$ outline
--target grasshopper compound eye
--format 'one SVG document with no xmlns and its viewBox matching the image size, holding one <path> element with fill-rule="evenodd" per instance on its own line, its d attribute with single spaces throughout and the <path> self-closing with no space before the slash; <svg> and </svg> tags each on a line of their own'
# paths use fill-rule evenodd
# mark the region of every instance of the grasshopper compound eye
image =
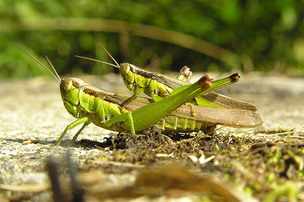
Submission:
<svg viewBox="0 0 304 202">
<path fill-rule="evenodd" d="M 120 70 L 124 73 L 126 74 L 129 73 L 131 67 L 130 64 L 126 63 L 124 63 L 120 65 Z"/>
<path fill-rule="evenodd" d="M 63 80 L 63 86 L 66 91 L 67 91 L 71 88 L 73 83 L 72 79 L 65 79 L 67 80 Z"/>
</svg>

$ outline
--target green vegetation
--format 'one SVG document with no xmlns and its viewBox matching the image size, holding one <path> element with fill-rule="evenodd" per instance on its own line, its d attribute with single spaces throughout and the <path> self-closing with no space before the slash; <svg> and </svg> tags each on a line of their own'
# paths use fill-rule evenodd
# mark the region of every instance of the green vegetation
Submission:
<svg viewBox="0 0 304 202">
<path fill-rule="evenodd" d="M 45 74 L 21 49 L 25 49 L 37 56 L 47 55 L 61 74 L 82 72 L 100 75 L 114 70 L 108 67 L 75 58 L 74 55 L 83 55 L 109 61 L 109 59 L 96 44 L 102 43 L 119 62 L 127 61 L 142 67 L 150 68 L 154 71 L 177 71 L 184 65 L 190 66 L 192 71 L 227 71 L 240 70 L 246 72 L 255 70 L 268 72 L 283 73 L 294 76 L 300 76 L 304 75 L 303 1 L 289 0 L 261 1 L 250 1 L 242 2 L 234 0 L 198 1 L 174 1 L 170 0 L 142 1 L 138 2 L 129 0 L 97 1 L 87 0 L 74 2 L 53 0 L 47 1 L 9 1 L 1 0 L 0 5 L 0 77 L 30 77 Z"/>
</svg>

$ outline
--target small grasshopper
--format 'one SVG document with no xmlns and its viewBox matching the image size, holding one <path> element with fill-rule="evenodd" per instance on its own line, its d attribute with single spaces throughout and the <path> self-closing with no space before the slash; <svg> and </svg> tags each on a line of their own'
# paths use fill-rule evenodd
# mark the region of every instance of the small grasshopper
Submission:
<svg viewBox="0 0 304 202">
<path fill-rule="evenodd" d="M 176 79 L 157 73 L 147 71 L 128 63 L 119 64 L 103 46 L 99 44 L 99 45 L 109 56 L 115 64 L 109 63 L 86 57 L 80 56 L 76 56 L 76 57 L 93 61 L 109 65 L 118 68 L 120 71 L 121 76 L 127 88 L 133 92 L 133 95 L 122 103 L 122 106 L 126 106 L 135 99 L 138 94 L 144 93 L 149 96 L 155 101 L 161 100 L 161 98 L 165 98 L 172 94 L 172 91 L 177 92 L 183 89 L 183 87 L 191 84 L 182 80 L 189 81 L 192 74 L 188 67 L 183 67 L 180 72 L 178 79 Z M 201 95 L 190 100 L 190 106 L 193 106 L 191 114 L 193 117 L 196 113 L 201 114 L 209 113 L 208 119 L 216 120 L 215 123 L 216 123 L 233 127 L 256 127 L 262 125 L 262 120 L 259 116 L 256 106 L 250 103 L 234 99 L 215 92 L 209 92 Z M 231 123 L 231 110 L 238 119 L 233 119 Z M 200 117 L 196 117 L 201 120 L 205 118 L 205 114 Z M 201 106 L 197 108 L 195 105 Z M 211 117 L 212 113 L 215 117 Z M 233 121 L 235 125 L 231 125 Z M 244 124 L 247 121 L 248 125 Z M 173 90 L 177 88 L 180 90 Z"/>
<path fill-rule="evenodd" d="M 181 128 L 187 131 L 197 131 L 211 124 L 204 121 L 188 120 L 186 115 L 180 118 L 170 114 L 168 114 L 189 100 L 201 94 L 209 92 L 231 84 L 237 82 L 240 76 L 236 73 L 226 78 L 214 81 L 209 74 L 204 75 L 195 83 L 188 86 L 175 94 L 157 102 L 152 103 L 144 101 L 134 107 L 133 104 L 128 109 L 119 105 L 119 103 L 113 99 L 121 99 L 126 97 L 106 92 L 94 87 L 78 78 L 73 78 L 61 79 L 48 57 L 46 58 L 55 73 L 55 74 L 30 54 L 26 51 L 24 51 L 50 73 L 60 84 L 60 90 L 62 99 L 65 107 L 68 112 L 77 119 L 66 127 L 56 144 L 56 146 L 60 144 L 67 131 L 83 123 L 83 125 L 73 138 L 74 142 L 84 128 L 91 123 L 103 128 L 119 132 L 129 131 L 134 135 L 138 131 L 142 131 L 149 128 L 156 123 L 163 128 L 179 131 Z M 170 121 L 175 123 L 170 125 Z M 172 116 L 171 120 L 167 121 Z M 164 120 L 159 122 L 162 118 Z"/>
</svg>

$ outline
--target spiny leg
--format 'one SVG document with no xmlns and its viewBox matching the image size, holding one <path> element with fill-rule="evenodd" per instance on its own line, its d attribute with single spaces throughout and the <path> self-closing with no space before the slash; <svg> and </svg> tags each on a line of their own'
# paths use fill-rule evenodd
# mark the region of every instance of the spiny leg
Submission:
<svg viewBox="0 0 304 202">
<path fill-rule="evenodd" d="M 88 118 L 87 117 L 83 117 L 79 119 L 78 119 L 67 126 L 60 137 L 57 141 L 56 144 L 57 146 L 60 145 L 61 142 L 63 138 L 67 132 L 67 131 L 72 129 L 77 126 L 83 123 L 88 122 Z M 78 132 L 80 133 L 83 129 L 85 127 L 85 123 L 84 125 L 76 134 L 76 135 L 78 134 L 79 136 Z"/>
</svg>

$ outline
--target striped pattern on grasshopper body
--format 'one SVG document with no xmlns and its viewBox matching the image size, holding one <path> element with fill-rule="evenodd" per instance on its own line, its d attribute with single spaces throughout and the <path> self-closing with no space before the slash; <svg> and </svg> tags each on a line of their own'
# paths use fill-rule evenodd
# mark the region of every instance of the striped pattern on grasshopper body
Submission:
<svg viewBox="0 0 304 202">
<path fill-rule="evenodd" d="M 156 123 L 156 127 L 160 128 L 164 133 L 169 132 L 177 131 L 180 132 L 197 132 L 201 130 L 205 133 L 210 131 L 210 128 L 214 129 L 216 125 L 216 124 L 209 122 L 205 122 L 198 119 L 193 119 L 189 117 L 180 117 L 172 115 L 168 115 L 168 116 L 161 120 L 160 122 Z"/>
<path fill-rule="evenodd" d="M 133 65 L 128 63 L 123 63 L 119 65 L 119 67 L 121 76 L 127 88 L 133 92 L 135 96 L 140 94 L 144 92 L 147 96 L 148 95 L 154 99 L 155 97 L 156 96 L 165 97 L 169 96 L 173 89 L 167 85 L 162 82 L 159 82 L 157 77 L 156 76 Z M 130 102 L 132 101 L 131 99 Z"/>
<path fill-rule="evenodd" d="M 199 81 L 194 84 L 187 86 L 187 88 L 178 93 L 160 101 L 151 103 L 147 103 L 136 109 L 129 110 L 121 106 L 115 101 L 113 101 L 113 94 L 108 93 L 94 87 L 77 78 L 61 79 L 53 66 L 47 57 L 46 58 L 52 67 L 54 74 L 40 62 L 27 52 L 25 52 L 35 60 L 49 72 L 50 72 L 53 76 L 60 84 L 60 90 L 62 99 L 65 107 L 68 112 L 77 119 L 66 127 L 56 144 L 59 144 L 67 131 L 83 123 L 83 125 L 73 138 L 74 142 L 84 128 L 92 122 L 96 125 L 104 128 L 120 132 L 125 131 L 129 131 L 133 134 L 137 131 L 141 131 L 146 129 L 158 122 L 172 111 L 179 107 L 188 100 L 193 98 L 203 93 L 206 93 L 231 84 L 238 81 L 239 77 L 237 73 L 223 79 L 212 82 L 212 79 L 210 75 L 203 76 Z M 180 119 L 183 124 L 174 124 L 172 126 L 161 124 L 166 128 L 174 130 L 179 130 L 180 125 L 186 129 L 189 124 L 186 123 Z M 189 126 L 191 130 L 198 130 L 198 128 Z M 165 121 L 161 123 L 166 123 L 166 118 Z"/>
</svg>

